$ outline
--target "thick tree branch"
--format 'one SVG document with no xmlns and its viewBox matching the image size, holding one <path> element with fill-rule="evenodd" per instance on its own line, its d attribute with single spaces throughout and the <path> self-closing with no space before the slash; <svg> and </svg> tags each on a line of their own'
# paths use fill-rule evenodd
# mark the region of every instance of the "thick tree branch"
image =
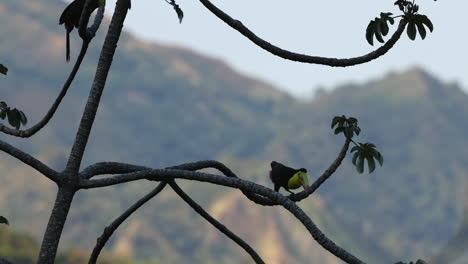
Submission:
<svg viewBox="0 0 468 264">
<path fill-rule="evenodd" d="M 381 47 L 369 53 L 362 56 L 351 58 L 331 58 L 312 56 L 291 52 L 271 44 L 256 35 L 239 21 L 231 17 L 213 4 L 208 0 L 199 0 L 203 5 L 216 16 L 231 27 L 239 32 L 261 48 L 275 55 L 288 60 L 299 62 L 325 65 L 335 67 L 346 67 L 365 63 L 375 59 L 387 53 L 395 44 L 399 39 L 405 28 L 407 23 L 404 19 L 401 20 L 397 29 L 390 39 Z"/>
<path fill-rule="evenodd" d="M 51 119 L 55 113 L 58 107 L 65 96 L 79 69 L 81 65 L 83 59 L 87 51 L 89 45 L 89 41 L 83 41 L 83 43 L 78 57 L 71 72 L 70 73 L 61 91 L 54 102 L 49 110 L 43 118 L 36 124 L 28 129 L 24 130 L 18 130 L 10 128 L 0 123 L 0 131 L 10 135 L 18 137 L 27 138 L 32 136 L 44 127 Z"/>
<path fill-rule="evenodd" d="M 193 200 L 179 187 L 175 181 L 170 181 L 169 184 L 176 193 L 190 206 L 199 214 L 220 231 L 228 237 L 235 242 L 247 252 L 257 264 L 263 264 L 265 263 L 252 247 L 248 244 L 222 224 L 210 215 L 199 205 Z"/>
<path fill-rule="evenodd" d="M 109 186 L 122 183 L 143 179 L 162 181 L 169 181 L 178 178 L 203 182 L 208 182 L 213 184 L 226 186 L 239 189 L 243 191 L 255 193 L 266 197 L 272 200 L 276 203 L 284 207 L 293 214 L 296 218 L 300 220 L 317 242 L 328 251 L 349 264 L 362 264 L 363 262 L 337 245 L 323 234 L 307 215 L 291 200 L 277 192 L 255 183 L 237 178 L 220 176 L 211 174 L 183 170 L 169 169 L 161 169 L 157 170 L 148 170 L 125 174 L 112 176 L 107 178 L 90 180 L 86 179 L 81 180 L 78 187 L 86 189 Z"/>
<path fill-rule="evenodd" d="M 46 177 L 55 182 L 58 183 L 59 179 L 58 173 L 40 161 L 28 154 L 20 150 L 5 142 L 0 140 L 0 150 L 14 157 L 33 168 L 42 174 Z"/>
<path fill-rule="evenodd" d="M 143 205 L 154 197 L 162 191 L 166 187 L 166 182 L 161 182 L 156 188 L 147 194 L 130 207 L 121 215 L 114 220 L 110 225 L 105 228 L 103 233 L 97 240 L 97 242 L 93 250 L 88 263 L 92 264 L 96 263 L 98 257 L 102 249 L 115 231 L 121 224 L 137 210 Z"/>
<path fill-rule="evenodd" d="M 82 117 L 67 164 L 66 169 L 68 171 L 78 172 L 89 137 L 103 91 L 112 62 L 120 35 L 123 27 L 123 23 L 126 17 L 128 9 L 128 1 L 124 0 L 118 0 L 116 4 L 115 10 L 104 42 L 102 51 L 99 60 L 93 84 Z"/>
<path fill-rule="evenodd" d="M 89 179 L 93 177 L 98 175 L 109 174 L 121 174 L 151 169 L 147 167 L 136 165 L 124 163 L 116 162 L 100 162 L 89 166 L 84 169 L 80 172 L 80 178 Z"/>
</svg>

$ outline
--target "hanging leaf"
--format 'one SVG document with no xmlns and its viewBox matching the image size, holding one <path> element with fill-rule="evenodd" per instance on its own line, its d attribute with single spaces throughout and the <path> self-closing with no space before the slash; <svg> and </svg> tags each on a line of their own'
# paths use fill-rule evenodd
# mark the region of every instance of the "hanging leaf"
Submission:
<svg viewBox="0 0 468 264">
<path fill-rule="evenodd" d="M 371 20 L 366 30 L 366 39 L 369 44 L 373 46 L 373 37 L 375 33 L 375 21 Z"/>
<path fill-rule="evenodd" d="M 416 36 L 416 26 L 414 21 L 410 21 L 408 24 L 407 29 L 407 33 L 408 37 L 412 40 L 415 40 Z"/>
<path fill-rule="evenodd" d="M 419 33 L 421 37 L 421 39 L 423 39 L 424 40 L 426 36 L 426 31 L 424 26 L 423 23 L 417 22 L 416 21 L 416 25 Z"/>
</svg>

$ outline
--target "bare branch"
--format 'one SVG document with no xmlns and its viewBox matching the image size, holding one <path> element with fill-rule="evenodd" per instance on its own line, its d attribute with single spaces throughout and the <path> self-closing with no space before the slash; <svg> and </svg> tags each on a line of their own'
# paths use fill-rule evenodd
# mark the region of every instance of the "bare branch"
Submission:
<svg viewBox="0 0 468 264">
<path fill-rule="evenodd" d="M 155 170 L 148 170 L 125 174 L 112 176 L 107 178 L 90 180 L 84 179 L 80 180 L 78 187 L 86 189 L 108 186 L 136 180 L 145 179 L 160 181 L 169 181 L 178 178 L 210 183 L 239 189 L 243 191 L 255 193 L 266 197 L 278 204 L 284 207 L 293 214 L 296 218 L 300 220 L 317 242 L 328 251 L 349 264 L 362 264 L 365 263 L 337 245 L 323 234 L 308 216 L 291 200 L 277 192 L 255 183 L 237 178 L 220 176 L 211 174 L 183 170 L 169 169 L 159 169 Z"/>
<path fill-rule="evenodd" d="M 96 15 L 93 23 L 87 30 L 86 34 L 88 39 L 93 39 L 96 33 L 99 28 L 104 16 L 105 7 L 106 1 L 103 2 L 105 3 L 101 6 L 99 8 Z"/>
<path fill-rule="evenodd" d="M 80 172 L 80 177 L 85 179 L 89 179 L 93 177 L 98 175 L 109 174 L 120 174 L 134 172 L 138 171 L 152 169 L 147 167 L 130 164 L 117 162 L 100 162 L 89 166 Z"/>
<path fill-rule="evenodd" d="M 55 113 L 58 107 L 65 96 L 79 69 L 81 65 L 83 59 L 88 49 L 89 41 L 83 41 L 83 43 L 78 57 L 72 70 L 60 92 L 55 101 L 49 110 L 43 118 L 36 124 L 30 128 L 25 130 L 18 130 L 10 128 L 0 123 L 0 131 L 13 136 L 19 137 L 26 138 L 30 137 L 36 133 L 46 125 L 51 119 Z"/>
<path fill-rule="evenodd" d="M 189 205 L 199 214 L 214 226 L 221 232 L 235 242 L 247 252 L 257 264 L 263 264 L 265 263 L 252 247 L 251 248 L 248 244 L 235 234 L 232 232 L 225 226 L 219 222 L 210 215 L 199 205 L 193 200 L 179 187 L 175 181 L 170 181 L 169 184 L 176 193 Z"/>
<path fill-rule="evenodd" d="M 350 139 L 346 139 L 346 140 L 339 154 L 335 160 L 321 176 L 310 186 L 305 190 L 295 194 L 289 196 L 290 199 L 296 202 L 300 201 L 306 198 L 321 186 L 336 170 L 341 164 L 346 155 L 348 149 L 351 141 Z"/>
<path fill-rule="evenodd" d="M 97 240 L 96 244 L 93 250 L 88 263 L 92 264 L 96 263 L 98 257 L 102 249 L 115 231 L 121 224 L 137 210 L 143 205 L 154 197 L 162 191 L 166 187 L 166 182 L 161 182 L 156 188 L 147 194 L 130 207 L 121 215 L 114 220 L 110 225 L 105 228 L 103 233 Z"/>
<path fill-rule="evenodd" d="M 288 60 L 299 62 L 325 65 L 335 67 L 346 67 L 365 63 L 378 58 L 388 52 L 400 38 L 408 22 L 403 19 L 401 20 L 397 29 L 390 39 L 381 47 L 367 54 L 358 57 L 348 58 L 330 58 L 306 55 L 292 52 L 273 45 L 259 37 L 242 24 L 242 22 L 231 17 L 213 4 L 208 0 L 199 0 L 203 5 L 216 16 L 231 27 L 239 32 L 261 48 L 275 55 Z"/>
<path fill-rule="evenodd" d="M 126 17 L 128 9 L 128 0 L 118 0 L 116 4 L 115 10 L 103 45 L 91 91 L 90 92 L 74 142 L 66 168 L 69 171 L 78 172 L 86 145 L 88 141 L 90 132 L 95 119 L 96 114 L 102 94 L 112 62 L 120 35 L 123 27 L 123 23 Z M 88 21 L 81 20 L 80 25 Z M 86 5 L 89 5 L 90 0 L 87 0 Z M 82 30 L 82 26 L 80 26 L 80 31 Z"/>
<path fill-rule="evenodd" d="M 57 183 L 59 179 L 58 174 L 56 171 L 50 168 L 46 165 L 40 161 L 28 154 L 20 150 L 5 142 L 0 140 L 0 150 L 4 151 L 5 153 L 9 154 L 14 157 L 33 168 L 51 180 Z"/>
</svg>

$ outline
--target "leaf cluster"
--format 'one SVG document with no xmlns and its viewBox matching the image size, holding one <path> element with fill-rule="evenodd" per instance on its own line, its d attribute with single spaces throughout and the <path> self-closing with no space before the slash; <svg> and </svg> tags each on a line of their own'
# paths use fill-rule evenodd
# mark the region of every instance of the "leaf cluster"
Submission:
<svg viewBox="0 0 468 264">
<path fill-rule="evenodd" d="M 353 134 L 359 135 L 361 131 L 360 127 L 357 125 L 358 121 L 356 118 L 352 117 L 346 118 L 347 117 L 343 115 L 341 116 L 335 116 L 332 121 L 331 126 L 332 130 L 335 126 L 337 126 L 334 131 L 335 135 L 340 133 L 344 133 L 345 137 L 350 139 L 355 135 Z"/>
<path fill-rule="evenodd" d="M 380 152 L 376 150 L 376 146 L 371 143 L 358 143 L 351 149 L 351 153 L 355 152 L 352 158 L 352 162 L 356 168 L 359 173 L 364 173 L 364 163 L 367 159 L 367 164 L 369 169 L 369 173 L 372 173 L 375 169 L 375 161 L 377 161 L 382 167 L 383 163 L 383 157 Z"/>
<path fill-rule="evenodd" d="M 331 126 L 335 134 L 343 133 L 347 139 L 351 140 L 351 142 L 356 145 L 351 149 L 350 153 L 354 153 L 352 160 L 353 165 L 354 165 L 359 173 L 364 173 L 364 164 L 366 160 L 369 169 L 369 173 L 372 173 L 375 169 L 376 160 L 382 167 L 383 163 L 383 157 L 374 144 L 370 143 L 357 143 L 352 140 L 354 135 L 358 136 L 362 130 L 358 125 L 358 121 L 356 118 L 352 117 L 347 118 L 347 117 L 343 115 L 341 116 L 335 116 L 332 121 Z M 337 127 L 334 129 L 335 125 Z"/>
<path fill-rule="evenodd" d="M 427 31 L 426 33 L 425 25 L 432 33 L 433 29 L 433 25 L 431 21 L 426 15 L 417 14 L 410 16 L 408 19 L 407 33 L 408 37 L 412 40 L 415 40 L 417 32 L 419 32 L 421 39 L 425 39 Z"/>
<path fill-rule="evenodd" d="M 175 1 L 176 0 L 166 0 L 166 2 L 172 6 L 173 6 L 174 9 L 178 17 L 179 21 L 179 23 L 183 23 L 182 22 L 184 15 L 183 11 L 180 7 Z"/>
<path fill-rule="evenodd" d="M 371 20 L 367 27 L 366 32 L 366 38 L 367 42 L 371 45 L 373 45 L 373 41 L 374 37 L 381 43 L 384 43 L 383 36 L 386 36 L 389 32 L 389 27 L 388 22 L 392 25 L 395 23 L 393 16 L 392 18 L 392 13 L 382 13 L 384 12 L 380 13 L 380 17 L 377 17 L 373 20 Z"/>
<path fill-rule="evenodd" d="M 11 109 L 4 101 L 0 101 L 0 117 L 3 121 L 6 117 L 9 123 L 9 124 L 17 129 L 19 129 L 22 124 L 23 126 L 27 124 L 27 118 L 23 111 L 19 110 L 15 108 Z"/>
</svg>

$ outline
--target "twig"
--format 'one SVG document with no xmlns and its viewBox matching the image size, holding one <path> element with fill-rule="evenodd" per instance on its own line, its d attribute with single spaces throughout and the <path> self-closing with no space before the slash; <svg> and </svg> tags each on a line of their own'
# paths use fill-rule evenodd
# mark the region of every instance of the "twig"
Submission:
<svg viewBox="0 0 468 264">
<path fill-rule="evenodd" d="M 228 237 L 235 242 L 247 252 L 257 264 L 263 264 L 265 263 L 252 247 L 251 248 L 248 244 L 235 234 L 232 232 L 225 226 L 215 219 L 210 215 L 199 205 L 193 200 L 179 187 L 175 181 L 170 181 L 169 184 L 176 193 L 190 206 L 199 214 L 220 231 Z"/>
<path fill-rule="evenodd" d="M 106 227 L 101 235 L 97 240 L 96 244 L 93 250 L 88 263 L 91 264 L 95 264 L 100 253 L 102 249 L 115 231 L 122 223 L 144 204 L 153 198 L 163 190 L 166 186 L 166 182 L 161 182 L 156 188 L 147 194 L 130 207 L 121 215 L 114 220 L 110 225 Z"/>
</svg>

